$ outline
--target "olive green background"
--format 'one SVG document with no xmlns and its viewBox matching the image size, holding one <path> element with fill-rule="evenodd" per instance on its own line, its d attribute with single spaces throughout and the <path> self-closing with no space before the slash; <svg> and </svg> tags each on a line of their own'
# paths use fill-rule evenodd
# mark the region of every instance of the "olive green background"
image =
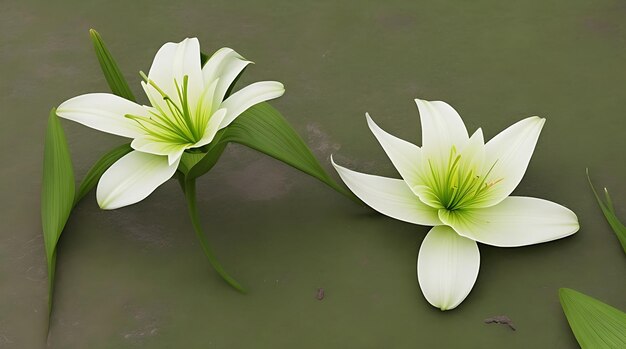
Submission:
<svg viewBox="0 0 626 349">
<path fill-rule="evenodd" d="M 546 198 L 569 207 L 578 214 L 582 229 L 572 237 L 541 245 L 510 249 L 481 246 L 481 271 L 472 293 L 456 310 L 441 313 L 423 299 L 416 280 L 416 254 L 428 229 L 390 219 L 354 204 L 313 179 L 266 156 L 237 145 L 230 145 L 216 167 L 199 181 L 199 208 L 210 239 L 225 268 L 251 291 L 245 296 L 230 289 L 210 268 L 192 232 L 183 197 L 175 181 L 168 182 L 142 203 L 114 211 L 99 211 L 92 193 L 76 208 L 63 234 L 58 254 L 58 275 L 48 348 L 573 348 L 577 345 L 559 306 L 557 288 L 570 287 L 626 310 L 626 260 L 616 238 L 606 224 L 586 183 L 585 168 L 589 167 L 596 185 L 610 188 L 621 217 L 626 218 L 626 68 L 626 3 L 619 1 L 438 2 L 408 1 L 214 1 L 81 1 L 53 2 L 3 1 L 0 16 L 0 197 L 0 348 L 45 348 L 47 281 L 39 208 L 43 138 L 49 109 L 78 94 L 107 90 L 87 34 L 90 27 L 99 31 L 140 98 L 138 70 L 148 70 L 155 53 L 163 43 L 197 35 L 206 53 L 228 45 L 255 62 L 240 83 L 271 79 L 285 83 L 287 94 L 272 103 L 282 112 L 336 179 L 328 160 L 332 152 L 345 165 L 365 172 L 398 176 L 366 126 L 364 114 L 367 110 L 386 131 L 420 144 L 419 117 L 412 98 L 446 100 L 459 111 L 471 132 L 481 125 L 488 139 L 519 119 L 536 114 L 548 119 L 527 173 L 515 194 Z M 78 179 L 98 157 L 123 140 L 63 120 Z M 504 313 L 513 319 L 518 330 L 482 323 L 484 318 Z M 314 298 L 318 287 L 325 288 L 326 297 L 320 301 Z"/>
</svg>

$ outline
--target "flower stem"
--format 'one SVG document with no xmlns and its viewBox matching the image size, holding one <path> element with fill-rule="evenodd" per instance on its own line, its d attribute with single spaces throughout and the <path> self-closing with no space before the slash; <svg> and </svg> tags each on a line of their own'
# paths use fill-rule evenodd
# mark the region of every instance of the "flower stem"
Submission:
<svg viewBox="0 0 626 349">
<path fill-rule="evenodd" d="M 189 213 L 196 235 L 207 258 L 214 269 L 228 284 L 237 290 L 242 293 L 246 293 L 246 290 L 233 278 L 226 272 L 215 256 L 209 244 L 208 240 L 201 227 L 197 209 L 196 190 L 195 179 L 185 180 L 184 190 Z"/>
</svg>

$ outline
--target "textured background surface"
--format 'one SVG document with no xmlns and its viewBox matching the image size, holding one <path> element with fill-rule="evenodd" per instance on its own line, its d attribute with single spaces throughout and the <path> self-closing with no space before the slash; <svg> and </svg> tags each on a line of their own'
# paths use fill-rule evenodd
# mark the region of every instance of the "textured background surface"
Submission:
<svg viewBox="0 0 626 349">
<path fill-rule="evenodd" d="M 584 171 L 589 166 L 596 184 L 609 186 L 621 216 L 626 218 L 625 154 L 626 6 L 622 1 L 527 1 L 506 5 L 499 1 L 464 2 L 370 1 L 216 1 L 145 1 L 124 4 L 107 1 L 67 1 L 63 5 L 3 0 L 0 16 L 0 163 L 0 348 L 38 348 L 44 346 L 46 323 L 46 268 L 38 215 L 43 139 L 49 108 L 77 94 L 107 90 L 89 41 L 88 28 L 98 29 L 139 96 L 139 70 L 147 71 L 156 50 L 165 42 L 197 35 L 206 53 L 228 45 L 258 64 L 248 69 L 242 83 L 275 78 L 286 85 L 287 94 L 273 103 L 297 129 L 329 171 L 328 155 L 335 153 L 339 161 L 366 172 L 397 176 L 365 124 L 366 110 L 388 131 L 419 144 L 420 129 L 413 97 L 447 100 L 461 113 L 471 131 L 482 125 L 487 139 L 524 116 L 539 115 L 548 119 L 526 177 L 515 193 L 546 198 L 568 206 L 578 214 L 583 229 L 571 238 L 532 247 L 501 249 L 481 246 L 481 269 L 475 289 L 458 309 L 443 313 L 429 306 L 419 291 L 415 273 L 416 251 L 428 230 L 371 213 L 291 168 L 243 147 L 230 146 L 215 169 L 199 181 L 200 211 L 219 258 L 230 272 L 251 290 L 245 297 L 233 291 L 211 271 L 194 237 L 177 183 L 170 181 L 142 203 L 112 212 L 99 211 L 92 194 L 73 212 L 59 249 L 55 304 L 48 346 L 52 348 L 456 348 L 569 348 L 577 346 L 559 306 L 557 288 L 574 288 L 626 310 L 626 263 L 618 243 L 603 219 L 587 186 Z M 122 140 L 64 121 L 78 179 L 109 148 Z M 515 333 L 504 326 L 483 324 L 484 317 L 506 313 L 519 328 Z M 326 289 L 324 301 L 314 299 L 318 287 Z"/>
</svg>

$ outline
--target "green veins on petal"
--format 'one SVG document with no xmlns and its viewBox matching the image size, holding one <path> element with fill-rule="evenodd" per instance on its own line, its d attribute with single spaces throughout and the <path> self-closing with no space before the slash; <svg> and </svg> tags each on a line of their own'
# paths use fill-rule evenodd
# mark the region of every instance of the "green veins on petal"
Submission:
<svg viewBox="0 0 626 349">
<path fill-rule="evenodd" d="M 165 103 L 164 105 L 156 102 L 153 97 L 148 94 L 150 101 L 154 108 L 151 108 L 149 116 L 142 116 L 126 114 L 125 117 L 137 122 L 142 129 L 149 135 L 164 142 L 180 144 L 193 144 L 202 139 L 206 125 L 211 117 L 207 118 L 203 115 L 193 115 L 188 96 L 189 76 L 184 75 L 182 85 L 174 78 L 174 85 L 176 89 L 178 103 L 170 96 L 165 93 L 154 81 L 149 79 L 143 72 L 139 72 L 146 82 L 158 92 Z M 201 102 L 195 110 L 195 114 L 202 114 L 203 110 L 200 108 Z"/>
</svg>

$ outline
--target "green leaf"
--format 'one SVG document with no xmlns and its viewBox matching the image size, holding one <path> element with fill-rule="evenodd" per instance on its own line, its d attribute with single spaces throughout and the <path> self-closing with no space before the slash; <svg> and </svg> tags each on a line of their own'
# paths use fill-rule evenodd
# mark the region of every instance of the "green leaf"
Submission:
<svg viewBox="0 0 626 349">
<path fill-rule="evenodd" d="M 204 252 L 209 262 L 217 272 L 228 284 L 242 293 L 246 293 L 246 290 L 233 278 L 225 271 L 215 256 L 210 246 L 207 238 L 205 234 L 202 230 L 198 214 L 197 206 L 196 191 L 195 179 L 189 179 L 184 181 L 184 191 L 187 202 L 188 209 L 194 230 Z"/>
<path fill-rule="evenodd" d="M 623 312 L 593 298 L 571 289 L 565 288 L 559 289 L 559 296 L 562 307 L 572 330 L 578 342 L 582 349 L 595 349 L 626 348 L 626 313 Z"/>
<path fill-rule="evenodd" d="M 225 132 L 220 139 L 213 142 L 220 143 L 235 142 L 249 147 L 272 157 L 316 178 L 340 193 L 355 201 L 361 203 L 352 193 L 336 183 L 327 173 L 298 134 L 293 129 L 281 114 L 268 103 L 264 102 L 250 108 L 240 115 L 227 127 Z M 193 178 L 200 176 L 210 169 L 218 158 L 213 158 L 200 161 L 190 172 Z"/>
<path fill-rule="evenodd" d="M 41 218 L 48 269 L 49 295 L 49 311 L 51 310 L 56 258 L 56 248 L 59 238 L 68 219 L 73 206 L 75 189 L 74 176 L 71 159 L 65 135 L 54 107 L 50 113 L 47 129 L 44 148 L 43 175 L 41 201 Z"/>
<path fill-rule="evenodd" d="M 114 163 L 132 150 L 130 143 L 127 143 L 119 146 L 111 150 L 102 156 L 90 169 L 81 183 L 74 199 L 74 206 L 95 186 L 104 172 Z"/>
<path fill-rule="evenodd" d="M 221 129 L 216 135 L 213 141 L 209 144 L 209 148 L 206 154 L 205 154 L 200 158 L 195 158 L 195 164 L 188 161 L 189 158 L 184 158 L 180 161 L 184 163 L 180 168 L 188 179 L 195 179 L 208 172 L 218 161 L 229 142 L 223 138 L 227 130 L 228 129 Z M 186 167 L 188 170 L 185 172 Z"/>
<path fill-rule="evenodd" d="M 587 168 L 587 176 L 589 184 L 604 215 L 607 221 L 612 229 L 616 235 L 623 249 L 624 253 L 626 253 L 626 228 L 617 217 L 613 204 L 612 200 L 606 188 L 604 188 L 604 194 L 606 203 L 601 199 L 591 181 L 589 176 L 589 172 Z"/>
<path fill-rule="evenodd" d="M 99 33 L 95 29 L 90 29 L 90 34 L 95 50 L 98 59 L 103 73 L 112 92 L 117 95 L 132 101 L 136 100 L 129 86 L 118 67 L 118 66 L 110 53 L 106 47 Z"/>
</svg>

